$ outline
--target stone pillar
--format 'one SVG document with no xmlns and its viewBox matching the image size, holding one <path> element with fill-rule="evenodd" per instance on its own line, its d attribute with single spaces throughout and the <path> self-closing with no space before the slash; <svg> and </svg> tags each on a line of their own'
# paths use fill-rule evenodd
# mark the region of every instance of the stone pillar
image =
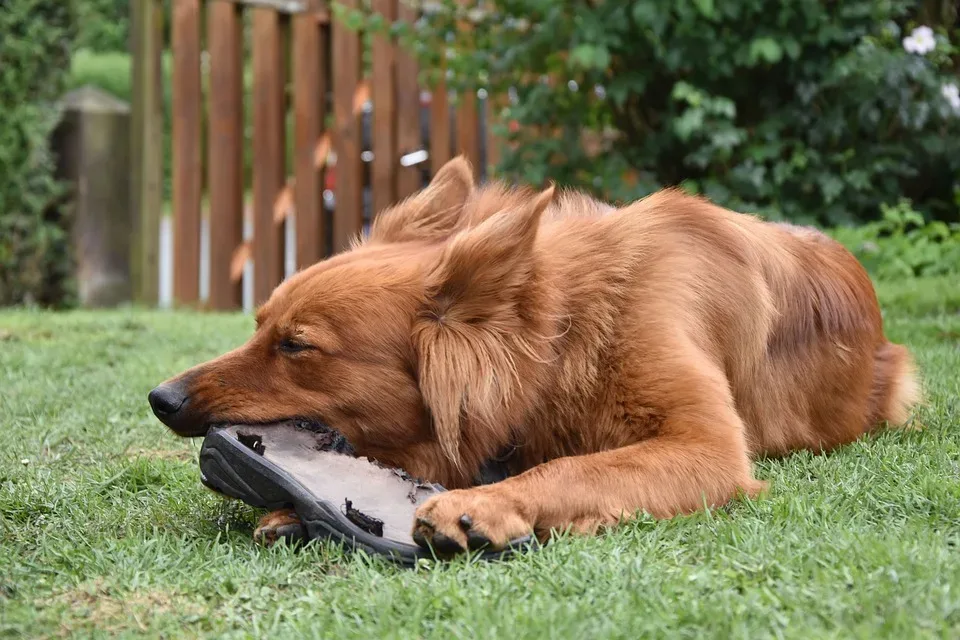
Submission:
<svg viewBox="0 0 960 640">
<path fill-rule="evenodd" d="M 77 270 L 75 275 L 80 304 L 90 307 L 112 307 L 131 300 L 130 244 L 132 240 L 132 218 L 130 208 L 130 108 L 126 103 L 94 87 L 86 86 L 69 93 L 62 99 L 63 119 L 54 134 L 53 145 L 58 158 L 58 176 L 69 184 L 73 211 L 72 240 Z"/>
</svg>

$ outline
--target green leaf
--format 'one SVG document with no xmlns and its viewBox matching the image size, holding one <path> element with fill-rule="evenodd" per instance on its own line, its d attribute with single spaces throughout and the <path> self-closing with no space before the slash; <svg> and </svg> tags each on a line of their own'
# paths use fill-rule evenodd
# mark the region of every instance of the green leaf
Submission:
<svg viewBox="0 0 960 640">
<path fill-rule="evenodd" d="M 783 50 L 775 39 L 768 37 L 762 37 L 756 39 L 751 42 L 749 50 L 748 58 L 751 64 L 756 64 L 757 61 L 762 60 L 769 63 L 775 63 L 779 62 L 783 54 Z"/>
<path fill-rule="evenodd" d="M 783 48 L 789 58 L 795 60 L 799 58 L 801 53 L 801 46 L 798 41 L 792 38 L 784 38 L 781 42 Z"/>
<path fill-rule="evenodd" d="M 702 15 L 707 18 L 713 18 L 715 15 L 715 8 L 713 0 L 693 0 L 697 8 Z"/>
<path fill-rule="evenodd" d="M 675 132 L 680 139 L 685 141 L 690 139 L 696 132 L 703 128 L 704 120 L 704 113 L 702 109 L 696 108 L 690 108 L 683 113 L 680 117 L 674 120 L 673 124 L 673 128 Z"/>
<path fill-rule="evenodd" d="M 632 13 L 634 20 L 638 23 L 642 25 L 654 23 L 658 20 L 659 16 L 665 9 L 659 3 L 649 0 L 641 0 L 633 3 Z"/>
<path fill-rule="evenodd" d="M 584 44 L 576 47 L 571 51 L 569 60 L 572 66 L 587 69 L 597 69 L 602 70 L 608 68 L 610 61 L 610 55 L 605 47 Z"/>
</svg>

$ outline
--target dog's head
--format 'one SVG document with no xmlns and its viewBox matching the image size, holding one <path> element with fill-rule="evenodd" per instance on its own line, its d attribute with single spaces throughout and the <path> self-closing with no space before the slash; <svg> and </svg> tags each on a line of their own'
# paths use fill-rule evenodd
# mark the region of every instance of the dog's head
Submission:
<svg viewBox="0 0 960 640">
<path fill-rule="evenodd" d="M 540 355 L 533 336 L 549 334 L 541 319 L 528 312 L 539 292 L 533 245 L 541 214 L 552 198 L 552 188 L 539 194 L 475 188 L 469 164 L 458 158 L 444 166 L 426 189 L 378 217 L 367 239 L 350 250 L 316 264 L 282 283 L 257 313 L 256 332 L 244 346 L 184 372 L 151 390 L 149 401 L 158 418 L 180 436 L 203 436 L 212 425 L 223 423 L 272 423 L 293 417 L 324 422 L 340 430 L 360 453 L 452 487 L 466 485 L 482 462 L 510 439 L 510 425 L 524 409 L 519 385 Z"/>
</svg>

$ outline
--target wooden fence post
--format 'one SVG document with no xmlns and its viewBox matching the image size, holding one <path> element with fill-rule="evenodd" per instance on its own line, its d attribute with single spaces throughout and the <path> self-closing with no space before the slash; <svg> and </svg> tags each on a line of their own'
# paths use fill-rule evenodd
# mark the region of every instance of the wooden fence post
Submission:
<svg viewBox="0 0 960 640">
<path fill-rule="evenodd" d="M 326 84 L 324 80 L 325 56 L 321 27 L 317 17 L 320 6 L 319 0 L 313 0 L 307 7 L 307 12 L 293 17 L 293 83 L 295 120 L 294 127 L 294 149 L 294 189 L 296 236 L 296 269 L 303 269 L 317 262 L 322 256 L 326 238 L 322 200 L 321 172 L 315 160 L 316 147 L 324 129 L 325 99 Z"/>
<path fill-rule="evenodd" d="M 360 82 L 361 43 L 359 34 L 337 20 L 332 20 L 333 81 L 335 126 L 334 146 L 337 158 L 336 165 L 337 178 L 333 236 L 333 252 L 338 253 L 349 248 L 351 242 L 363 228 L 363 196 L 360 118 L 353 106 Z M 359 0 L 342 0 L 341 5 L 348 9 L 359 8 Z"/>
<path fill-rule="evenodd" d="M 471 83 L 460 91 L 458 96 L 459 100 L 456 118 L 457 142 L 457 153 L 463 155 L 470 161 L 476 178 L 480 177 L 483 168 L 481 164 L 477 87 Z M 464 31 L 472 31 L 472 25 L 465 20 L 461 20 L 458 27 Z M 465 7 L 472 6 L 476 3 L 472 0 L 460 0 L 459 4 Z"/>
<path fill-rule="evenodd" d="M 241 282 L 232 278 L 231 267 L 233 257 L 243 241 L 244 178 L 243 173 L 243 49 L 240 7 L 224 0 L 210 0 L 208 4 L 207 39 L 210 56 L 210 80 L 208 100 L 208 136 L 207 161 L 210 221 L 210 285 L 209 304 L 214 310 L 238 309 L 242 303 Z"/>
<path fill-rule="evenodd" d="M 253 244 L 254 276 L 254 306 L 265 302 L 284 276 L 284 250 L 283 217 L 275 217 L 275 206 L 285 186 L 285 75 L 281 15 L 273 9 L 256 6 L 253 11 L 253 115 L 254 119 L 253 144 L 254 233 Z"/>
<path fill-rule="evenodd" d="M 132 97 L 131 143 L 131 209 L 134 223 L 130 248 L 134 301 L 149 306 L 156 306 L 159 301 L 159 245 L 160 221 L 163 193 L 163 105 L 161 56 L 162 50 L 163 4 L 161 0 L 137 0 L 131 3 Z"/>
<path fill-rule="evenodd" d="M 172 191 L 174 207 L 174 301 L 180 305 L 196 305 L 199 301 L 202 176 L 202 136 L 201 107 L 202 103 L 200 57 L 200 0 L 174 0 L 172 32 L 173 56 L 173 135 L 173 178 Z"/>
<path fill-rule="evenodd" d="M 412 53 L 398 46 L 396 64 L 397 84 L 397 120 L 399 124 L 397 132 L 397 145 L 400 153 L 394 162 L 399 162 L 399 157 L 423 149 L 421 124 L 420 88 L 418 81 L 419 64 Z M 400 199 L 406 198 L 422 187 L 421 168 L 418 164 L 407 167 L 399 167 L 397 177 L 397 194 Z M 397 17 L 402 21 L 409 23 L 415 22 L 418 16 L 416 10 L 405 0 L 401 0 Z"/>
<path fill-rule="evenodd" d="M 399 155 L 397 151 L 397 83 L 395 62 L 396 56 L 396 47 L 389 34 L 378 34 L 372 43 L 372 70 L 371 89 L 373 102 L 372 149 L 374 154 L 371 171 L 373 213 L 374 217 L 397 201 L 397 176 Z M 380 13 L 387 22 L 392 23 L 397 17 L 397 0 L 373 0 L 373 11 Z"/>
<path fill-rule="evenodd" d="M 441 79 L 433 88 L 431 94 L 431 103 L 429 133 L 430 146 L 429 153 L 431 175 L 435 175 L 442 166 L 451 159 L 451 128 L 452 121 L 448 89 L 445 79 Z"/>
</svg>

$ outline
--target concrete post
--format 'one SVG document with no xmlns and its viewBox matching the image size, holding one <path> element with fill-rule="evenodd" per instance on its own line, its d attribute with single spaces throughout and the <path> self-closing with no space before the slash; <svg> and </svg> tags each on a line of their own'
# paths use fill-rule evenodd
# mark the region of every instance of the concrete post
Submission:
<svg viewBox="0 0 960 640">
<path fill-rule="evenodd" d="M 109 307 L 131 301 L 130 243 L 132 239 L 132 215 L 130 209 L 130 109 L 127 104 L 94 87 L 83 87 L 67 94 L 62 100 L 63 118 L 53 137 L 54 149 L 58 157 L 58 175 L 71 186 L 73 212 L 72 239 L 77 268 L 76 283 L 81 305 L 91 307 Z"/>
</svg>

